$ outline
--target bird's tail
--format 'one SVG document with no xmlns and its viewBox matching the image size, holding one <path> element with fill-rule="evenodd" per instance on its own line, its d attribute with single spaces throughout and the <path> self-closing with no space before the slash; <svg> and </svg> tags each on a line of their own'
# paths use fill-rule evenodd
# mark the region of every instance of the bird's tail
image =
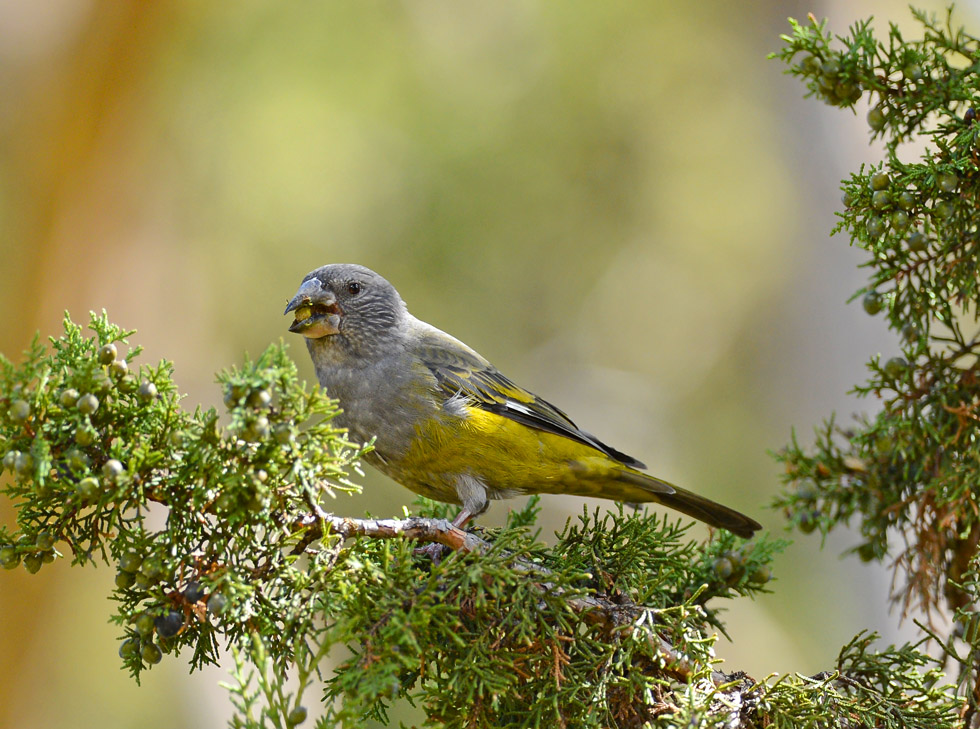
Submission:
<svg viewBox="0 0 980 729">
<path fill-rule="evenodd" d="M 629 488 L 629 497 L 620 500 L 639 502 L 656 502 L 715 527 L 725 529 L 743 538 L 751 538 L 756 530 L 761 529 L 761 525 L 750 517 L 714 501 L 666 482 L 633 470 L 624 469 L 615 474 L 617 480 L 638 488 Z"/>
</svg>

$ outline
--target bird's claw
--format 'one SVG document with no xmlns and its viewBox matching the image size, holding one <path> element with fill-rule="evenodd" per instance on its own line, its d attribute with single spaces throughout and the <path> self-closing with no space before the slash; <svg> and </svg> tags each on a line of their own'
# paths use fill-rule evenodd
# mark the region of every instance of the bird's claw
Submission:
<svg viewBox="0 0 980 729">
<path fill-rule="evenodd" d="M 434 565 L 438 565 L 449 550 L 449 548 L 436 542 L 433 542 L 421 547 L 417 547 L 414 551 L 415 555 L 428 558 Z"/>
</svg>

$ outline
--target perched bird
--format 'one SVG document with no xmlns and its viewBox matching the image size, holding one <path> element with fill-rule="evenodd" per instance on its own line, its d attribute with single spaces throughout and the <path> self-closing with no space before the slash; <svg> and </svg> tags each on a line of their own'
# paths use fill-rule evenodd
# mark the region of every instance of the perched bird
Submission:
<svg viewBox="0 0 980 729">
<path fill-rule="evenodd" d="M 453 523 L 459 527 L 488 508 L 489 500 L 536 492 L 601 497 L 629 503 L 656 502 L 748 539 L 760 526 L 756 521 L 732 509 L 641 472 L 645 465 L 578 428 L 561 410 L 511 381 L 468 345 L 411 315 L 392 284 L 364 266 L 334 263 L 309 272 L 284 311 L 295 315 L 289 331 L 304 335 L 320 383 L 343 408 L 336 421 L 357 441 L 377 440 L 366 460 L 399 483 L 428 498 L 463 506 Z"/>
</svg>

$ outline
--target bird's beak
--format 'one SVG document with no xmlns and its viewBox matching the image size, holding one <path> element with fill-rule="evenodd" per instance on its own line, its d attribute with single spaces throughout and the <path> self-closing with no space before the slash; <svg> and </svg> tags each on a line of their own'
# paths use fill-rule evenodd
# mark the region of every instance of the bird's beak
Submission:
<svg viewBox="0 0 980 729">
<path fill-rule="evenodd" d="M 314 339 L 338 333 L 341 313 L 334 296 L 328 290 L 324 290 L 319 280 L 314 277 L 303 283 L 293 298 L 289 302 L 283 314 L 295 312 L 294 320 L 289 327 L 290 332 L 302 334 L 305 338 Z"/>
</svg>

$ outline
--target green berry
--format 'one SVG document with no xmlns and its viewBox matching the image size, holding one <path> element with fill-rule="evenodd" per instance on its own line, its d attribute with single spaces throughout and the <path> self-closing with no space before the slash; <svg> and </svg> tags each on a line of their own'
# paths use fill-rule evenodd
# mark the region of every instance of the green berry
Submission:
<svg viewBox="0 0 980 729">
<path fill-rule="evenodd" d="M 77 496 L 84 501 L 91 501 L 97 498 L 102 490 L 98 479 L 92 476 L 89 476 L 82 479 L 77 483 L 75 488 Z"/>
<path fill-rule="evenodd" d="M 947 172 L 942 172 L 937 177 L 937 183 L 939 187 L 943 192 L 950 193 L 954 192 L 958 185 L 958 178 L 955 173 Z"/>
<path fill-rule="evenodd" d="M 34 458 L 30 453 L 24 452 L 18 452 L 14 465 L 14 469 L 17 475 L 22 477 L 26 477 L 33 474 L 34 466 Z"/>
<path fill-rule="evenodd" d="M 871 291 L 865 295 L 862 303 L 865 311 L 870 315 L 874 315 L 880 312 L 884 308 L 884 303 L 881 295 L 875 291 Z"/>
<path fill-rule="evenodd" d="M 117 349 L 114 344 L 106 344 L 99 351 L 98 358 L 100 363 L 104 365 L 109 365 L 117 358 Z"/>
<path fill-rule="evenodd" d="M 903 191 L 899 196 L 898 201 L 897 201 L 900 208 L 907 211 L 911 210 L 916 204 L 916 197 L 911 191 Z"/>
<path fill-rule="evenodd" d="M 898 231 L 903 231 L 908 228 L 910 221 L 908 214 L 902 210 L 897 210 L 891 214 L 891 223 L 893 228 Z"/>
<path fill-rule="evenodd" d="M 119 656 L 124 660 L 129 660 L 134 658 L 139 655 L 140 649 L 139 642 L 136 640 L 131 638 L 124 641 L 120 644 L 119 651 Z"/>
<path fill-rule="evenodd" d="M 821 64 L 818 58 L 814 56 L 807 56 L 802 61 L 799 67 L 802 72 L 807 75 L 815 75 L 820 72 Z"/>
<path fill-rule="evenodd" d="M 10 404 L 8 411 L 8 415 L 14 423 L 21 424 L 25 422 L 30 417 L 31 411 L 30 404 L 21 399 L 15 399 Z"/>
<path fill-rule="evenodd" d="M 12 471 L 15 469 L 16 460 L 20 452 L 16 450 L 10 450 L 5 453 L 3 459 L 3 466 L 5 470 Z"/>
<path fill-rule="evenodd" d="M 885 233 L 885 223 L 880 217 L 872 216 L 867 220 L 866 227 L 867 233 L 870 238 L 878 238 Z"/>
<path fill-rule="evenodd" d="M 147 381 L 140 383 L 138 391 L 138 397 L 145 402 L 150 402 L 157 398 L 158 392 L 154 383 Z"/>
<path fill-rule="evenodd" d="M 109 367 L 109 375 L 118 379 L 125 377 L 129 371 L 128 363 L 124 360 L 114 360 Z"/>
<path fill-rule="evenodd" d="M 287 725 L 294 726 L 301 724 L 307 719 L 307 709 L 303 706 L 295 706 L 289 713 L 286 720 Z"/>
<path fill-rule="evenodd" d="M 135 584 L 136 578 L 134 574 L 130 572 L 120 570 L 116 573 L 115 582 L 116 587 L 120 589 L 126 589 L 130 588 Z"/>
<path fill-rule="evenodd" d="M 227 608 L 228 602 L 226 597 L 219 593 L 214 593 L 208 598 L 207 607 L 209 613 L 215 616 L 219 616 L 223 614 Z"/>
<path fill-rule="evenodd" d="M 939 202 L 935 205 L 934 212 L 936 216 L 942 219 L 949 219 L 954 214 L 955 210 L 954 205 L 948 201 L 944 200 Z"/>
<path fill-rule="evenodd" d="M 124 393 L 129 393 L 134 392 L 137 388 L 137 379 L 131 374 L 126 374 L 119 380 L 118 387 L 119 390 Z"/>
<path fill-rule="evenodd" d="M 145 591 L 150 589 L 156 582 L 140 572 L 136 572 L 134 576 L 135 580 L 135 586 L 138 590 Z"/>
<path fill-rule="evenodd" d="M 875 131 L 879 131 L 884 128 L 886 121 L 886 117 L 883 111 L 879 106 L 870 110 L 867 116 L 867 120 L 870 127 Z"/>
<path fill-rule="evenodd" d="M 883 369 L 887 375 L 893 378 L 898 378 L 908 369 L 908 363 L 903 357 L 891 357 L 886 363 Z"/>
<path fill-rule="evenodd" d="M 890 178 L 887 173 L 880 171 L 871 176 L 870 180 L 870 184 L 872 191 L 878 191 L 887 189 L 890 185 Z"/>
<path fill-rule="evenodd" d="M 173 431 L 168 435 L 168 440 L 170 445 L 175 448 L 180 448 L 184 445 L 185 435 L 182 431 Z"/>
<path fill-rule="evenodd" d="M 142 612 L 134 619 L 134 626 L 137 632 L 144 638 L 151 636 L 154 630 L 154 616 L 147 612 Z"/>
<path fill-rule="evenodd" d="M 166 574 L 166 568 L 160 558 L 152 557 L 143 561 L 140 567 L 140 573 L 152 581 L 156 582 L 162 579 Z"/>
<path fill-rule="evenodd" d="M 890 193 L 885 190 L 880 190 L 872 193 L 872 205 L 875 209 L 880 210 L 884 209 L 890 206 L 892 201 Z"/>
<path fill-rule="evenodd" d="M 229 409 L 237 405 L 241 400 L 248 393 L 248 389 L 244 385 L 236 384 L 228 387 L 225 392 L 224 401 L 225 404 Z"/>
<path fill-rule="evenodd" d="M 0 548 L 0 567 L 9 570 L 16 568 L 20 562 L 20 555 L 14 546 L 8 545 Z"/>
<path fill-rule="evenodd" d="M 247 402 L 248 406 L 254 409 L 264 409 L 270 407 L 272 400 L 272 395 L 265 389 L 259 389 L 252 392 L 248 397 Z"/>
<path fill-rule="evenodd" d="M 90 393 L 81 396 L 77 401 L 76 404 L 77 409 L 83 414 L 88 415 L 92 415 L 98 410 L 100 403 L 97 397 Z"/>
<path fill-rule="evenodd" d="M 108 483 L 113 484 L 117 483 L 120 477 L 125 473 L 125 469 L 121 462 L 115 459 L 110 459 L 103 465 L 102 472 L 103 477 Z"/>
<path fill-rule="evenodd" d="M 119 570 L 127 572 L 134 573 L 139 570 L 143 560 L 141 556 L 134 552 L 127 552 L 120 556 L 118 564 Z"/>
<path fill-rule="evenodd" d="M 97 439 L 97 433 L 90 427 L 81 426 L 76 429 L 74 439 L 77 444 L 82 447 L 88 447 L 94 444 Z"/>
<path fill-rule="evenodd" d="M 52 563 L 55 559 L 55 554 L 53 551 L 41 552 L 41 558 L 43 563 L 46 564 Z"/>
<path fill-rule="evenodd" d="M 244 434 L 245 439 L 253 442 L 257 442 L 263 440 L 268 437 L 271 431 L 268 418 L 264 416 L 257 416 L 246 428 Z"/>
<path fill-rule="evenodd" d="M 80 395 L 76 389 L 72 388 L 68 388 L 60 393 L 59 400 L 63 407 L 67 408 L 75 406 Z"/>
<path fill-rule="evenodd" d="M 849 82 L 840 82 L 835 85 L 834 90 L 835 95 L 842 101 L 852 103 L 861 98 L 861 91 L 860 87 L 853 83 Z"/>
<path fill-rule="evenodd" d="M 767 565 L 761 565 L 751 572 L 748 579 L 750 583 L 758 585 L 764 584 L 770 581 L 772 576 L 770 567 Z"/>
<path fill-rule="evenodd" d="M 902 335 L 905 340 L 911 343 L 917 342 L 921 334 L 921 333 L 915 325 L 911 324 L 906 324 L 902 329 Z"/>
<path fill-rule="evenodd" d="M 29 573 L 36 574 L 42 566 L 42 561 L 41 554 L 27 554 L 23 560 L 25 567 Z"/>
<path fill-rule="evenodd" d="M 102 394 L 109 392 L 113 386 L 112 380 L 104 374 L 96 377 L 93 383 L 93 391 Z"/>
<path fill-rule="evenodd" d="M 722 557 L 715 560 L 713 564 L 713 569 L 716 577 L 722 580 L 727 580 L 732 574 L 734 570 L 734 566 L 729 558 Z"/>
<path fill-rule="evenodd" d="M 905 79 L 909 81 L 917 81 L 923 77 L 923 69 L 917 64 L 911 64 L 904 68 L 902 73 Z"/>
<path fill-rule="evenodd" d="M 158 646 L 153 643 L 148 643 L 143 646 L 141 653 L 142 660 L 149 665 L 154 665 L 158 663 L 162 660 L 162 652 Z"/>
<path fill-rule="evenodd" d="M 927 250 L 927 238 L 921 231 L 914 231 L 909 236 L 907 241 L 908 249 L 914 252 L 923 252 Z"/>
<path fill-rule="evenodd" d="M 90 463 L 90 459 L 87 454 L 77 449 L 72 449 L 67 452 L 65 456 L 67 465 L 73 472 L 80 473 L 85 471 L 88 467 Z"/>
<path fill-rule="evenodd" d="M 52 550 L 57 538 L 50 532 L 45 531 L 38 533 L 35 539 L 35 546 L 42 551 L 48 551 Z"/>
</svg>

